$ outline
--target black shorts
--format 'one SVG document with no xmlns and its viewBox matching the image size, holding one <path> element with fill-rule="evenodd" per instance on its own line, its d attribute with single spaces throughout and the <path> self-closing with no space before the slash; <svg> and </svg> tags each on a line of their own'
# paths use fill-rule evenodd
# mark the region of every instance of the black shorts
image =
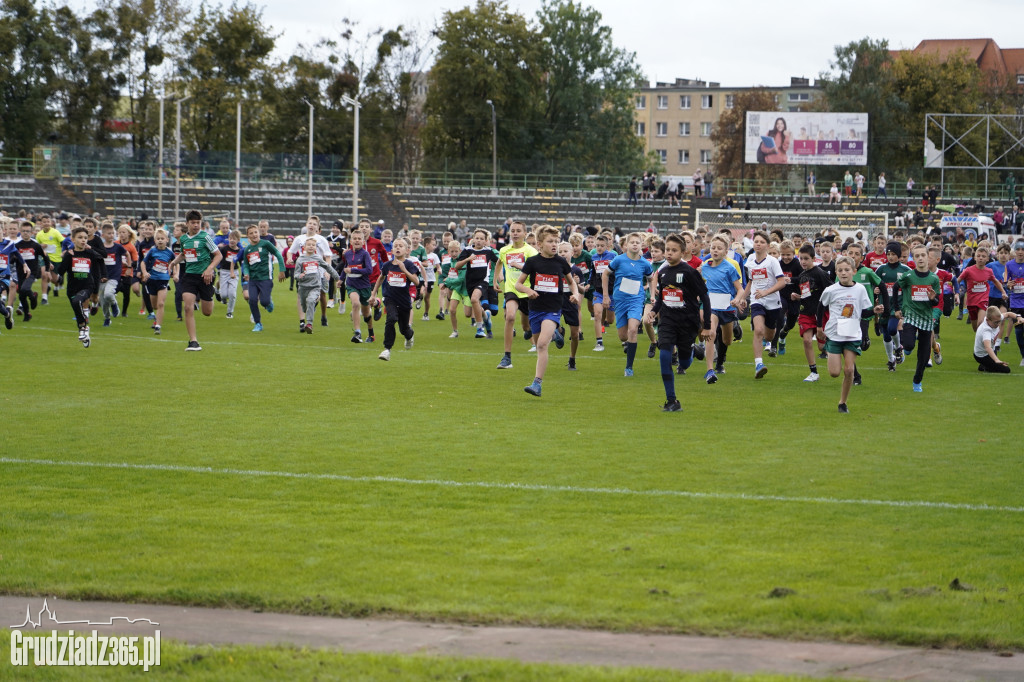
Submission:
<svg viewBox="0 0 1024 682">
<path fill-rule="evenodd" d="M 580 322 L 579 309 L 577 305 L 570 303 L 564 303 L 561 313 L 563 321 L 566 326 L 573 327 L 580 327 Z"/>
<path fill-rule="evenodd" d="M 782 308 L 770 309 L 766 309 L 763 305 L 754 303 L 751 307 L 750 313 L 751 317 L 763 316 L 765 327 L 767 329 L 777 329 L 781 316 Z"/>
<path fill-rule="evenodd" d="M 184 294 L 192 294 L 198 299 L 204 301 L 212 301 L 214 297 L 214 288 L 212 284 L 207 284 L 204 280 L 202 274 L 183 273 L 179 280 L 177 288 Z"/>
<path fill-rule="evenodd" d="M 471 287 L 467 285 L 467 296 L 471 299 L 474 292 L 479 290 L 480 294 L 480 300 L 482 301 L 488 298 L 489 285 L 485 282 L 479 282 Z"/>
<path fill-rule="evenodd" d="M 169 285 L 169 280 L 158 280 L 150 278 L 145 284 L 145 288 L 147 295 L 156 296 L 160 291 L 167 290 Z"/>
<path fill-rule="evenodd" d="M 505 292 L 503 299 L 506 304 L 510 301 L 515 301 L 518 306 L 518 310 L 523 313 L 529 313 L 529 297 L 520 297 L 512 292 Z"/>
<path fill-rule="evenodd" d="M 700 332 L 699 324 L 686 320 L 674 320 L 661 314 L 658 329 L 658 348 L 671 350 L 676 347 L 685 350 L 692 346 Z"/>
<path fill-rule="evenodd" d="M 990 297 L 988 300 L 988 307 L 994 306 L 1000 308 L 1006 307 L 1006 303 L 1005 299 L 1001 298 L 996 298 Z"/>
<path fill-rule="evenodd" d="M 426 283 L 426 289 L 428 294 L 433 292 L 435 283 L 436 282 L 430 281 Z"/>
</svg>

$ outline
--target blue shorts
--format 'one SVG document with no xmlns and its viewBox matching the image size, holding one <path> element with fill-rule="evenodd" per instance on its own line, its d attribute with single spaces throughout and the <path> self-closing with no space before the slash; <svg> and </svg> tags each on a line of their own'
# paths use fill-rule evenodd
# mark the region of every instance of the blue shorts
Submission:
<svg viewBox="0 0 1024 682">
<path fill-rule="evenodd" d="M 7 289 L 9 291 L 10 289 L 11 281 L 10 279 L 5 277 L 6 278 L 0 278 L 0 287 Z"/>
<path fill-rule="evenodd" d="M 614 300 L 609 300 L 606 304 L 602 292 L 594 291 L 593 294 L 593 303 L 596 305 L 604 305 L 607 310 L 614 310 Z"/>
<path fill-rule="evenodd" d="M 539 334 L 541 330 L 543 321 L 550 320 L 557 326 L 560 320 L 561 312 L 538 312 L 530 311 L 529 316 L 530 327 L 532 334 Z"/>
<path fill-rule="evenodd" d="M 731 310 L 712 310 L 713 314 L 718 318 L 720 324 L 730 324 L 738 321 L 737 311 L 735 309 Z"/>
<path fill-rule="evenodd" d="M 616 311 L 616 325 L 618 329 L 627 326 L 629 319 L 642 320 L 644 309 L 644 298 L 642 295 L 625 297 L 621 296 L 616 300 L 618 304 Z"/>
</svg>

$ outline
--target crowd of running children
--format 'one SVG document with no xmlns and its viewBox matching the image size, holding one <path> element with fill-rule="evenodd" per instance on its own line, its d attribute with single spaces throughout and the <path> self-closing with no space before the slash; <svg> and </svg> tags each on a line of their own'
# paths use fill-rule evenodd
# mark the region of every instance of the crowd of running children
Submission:
<svg viewBox="0 0 1024 682">
<path fill-rule="evenodd" d="M 768 374 L 764 358 L 786 354 L 788 337 L 795 328 L 810 372 L 804 382 L 819 381 L 818 359 L 826 360 L 829 375 L 843 378 L 838 411 L 845 413 L 851 387 L 862 383 L 856 360 L 870 346 L 871 328 L 883 339 L 889 372 L 917 348 L 912 390 L 920 393 L 926 367 L 942 363 L 939 323 L 958 308 L 977 332 L 973 353 L 980 371 L 1009 373 L 1009 365 L 997 355 L 1014 325 L 1018 350 L 1024 353 L 1024 243 L 944 245 L 942 235 L 912 235 L 902 242 L 875 236 L 870 247 L 857 241 L 837 247 L 828 235 L 807 242 L 798 234 L 758 231 L 741 244 L 727 228 L 711 235 L 702 229 L 660 237 L 646 232 L 618 237 L 609 230 L 567 235 L 552 226 L 511 221 L 495 241 L 487 230 L 475 229 L 466 245 L 453 238 L 454 222 L 439 244 L 415 230 L 395 240 L 387 229 L 377 237 L 366 219 L 348 231 L 340 220 L 324 235 L 318 218 L 312 215 L 298 237 L 287 237 L 283 253 L 265 221 L 248 226 L 244 234 L 224 220 L 214 235 L 198 211 L 189 211 L 169 234 L 151 221 L 140 222 L 138 235 L 130 225 L 86 219 L 71 222 L 66 237 L 44 213 L 34 224 L 26 220 L 4 220 L 0 254 L 0 301 L 6 328 L 12 330 L 16 313 L 27 323 L 37 305 L 65 288 L 84 347 L 91 345 L 89 320 L 102 310 L 105 325 L 127 313 L 132 293 L 140 297 L 155 334 L 161 334 L 166 300 L 173 279 L 176 319 L 185 321 L 189 351 L 199 351 L 194 312 L 212 315 L 215 298 L 226 305 L 228 319 L 233 317 L 240 283 L 249 306 L 253 333 L 263 331 L 262 309 L 272 313 L 273 269 L 296 290 L 300 333 L 312 334 L 317 311 L 327 327 L 327 308 L 350 309 L 354 343 L 375 342 L 374 322 L 386 314 L 381 360 L 388 360 L 399 332 L 408 350 L 413 344 L 413 308 L 425 308 L 421 319 L 429 321 L 432 293 L 438 288 L 438 320 L 450 320 L 452 339 L 459 336 L 460 306 L 479 338 L 492 338 L 492 319 L 502 311 L 504 352 L 497 369 L 511 369 L 516 317 L 536 359 L 535 380 L 524 390 L 540 397 L 550 343 L 570 345 L 567 369 L 575 371 L 578 347 L 584 336 L 580 311 L 585 304 L 593 323 L 594 351 L 604 351 L 604 331 L 614 323 L 625 357 L 625 375 L 631 377 L 641 332 L 649 338 L 648 358 L 658 355 L 666 396 L 665 411 L 681 410 L 674 388 L 674 372 L 684 373 L 695 358 L 706 363 L 705 381 L 712 385 L 725 373 L 728 348 L 743 335 L 741 321 L 749 316 L 756 380 Z"/>
</svg>

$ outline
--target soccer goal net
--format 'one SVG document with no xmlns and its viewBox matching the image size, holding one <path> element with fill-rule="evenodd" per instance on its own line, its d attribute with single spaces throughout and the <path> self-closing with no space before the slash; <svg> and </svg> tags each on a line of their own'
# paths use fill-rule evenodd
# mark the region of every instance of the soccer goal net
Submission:
<svg viewBox="0 0 1024 682">
<path fill-rule="evenodd" d="M 806 238 L 813 238 L 815 234 L 827 228 L 836 229 L 844 241 L 847 237 L 857 238 L 857 233 L 861 232 L 861 239 L 868 244 L 875 235 L 881 233 L 888 239 L 889 233 L 889 216 L 886 212 L 844 211 L 756 210 L 696 209 L 695 228 L 703 227 L 711 233 L 727 227 L 737 237 L 752 229 L 760 229 L 763 222 L 767 224 L 766 231 L 780 229 L 788 240 L 796 233 Z"/>
</svg>

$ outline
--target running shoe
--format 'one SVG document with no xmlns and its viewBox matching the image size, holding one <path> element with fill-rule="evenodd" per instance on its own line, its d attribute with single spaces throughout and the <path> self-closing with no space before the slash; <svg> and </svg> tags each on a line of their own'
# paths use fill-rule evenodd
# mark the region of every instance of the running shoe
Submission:
<svg viewBox="0 0 1024 682">
<path fill-rule="evenodd" d="M 112 318 L 116 318 L 120 316 L 120 309 L 117 303 L 115 301 L 112 305 Z"/>
<path fill-rule="evenodd" d="M 819 374 L 815 372 L 811 372 L 803 381 L 808 383 L 817 382 L 819 379 Z"/>
<path fill-rule="evenodd" d="M 362 341 L 361 332 L 357 331 L 356 331 L 350 340 L 353 343 L 362 343 Z"/>
<path fill-rule="evenodd" d="M 429 315 L 425 314 L 421 317 L 422 322 L 423 321 L 429 321 Z"/>
<path fill-rule="evenodd" d="M 102 327 L 110 327 L 111 325 L 111 318 L 109 317 L 105 317 L 104 320 Z"/>
<path fill-rule="evenodd" d="M 405 340 L 404 347 L 405 350 L 409 350 L 413 348 L 414 342 L 414 336 L 411 336 Z"/>
<path fill-rule="evenodd" d="M 846 404 L 841 402 L 838 406 L 838 412 L 841 414 L 848 414 L 849 410 Z"/>
<path fill-rule="evenodd" d="M 326 304 L 326 308 L 330 309 L 334 307 L 334 301 L 333 299 L 329 299 Z"/>
<path fill-rule="evenodd" d="M 597 352 L 601 352 L 605 350 L 603 343 L 603 341 L 599 340 L 598 341 L 594 348 L 593 347 L 593 351 Z"/>
<path fill-rule="evenodd" d="M 755 378 L 760 379 L 764 377 L 767 373 L 768 369 L 763 363 L 757 363 L 755 370 Z"/>
<path fill-rule="evenodd" d="M 382 306 L 377 305 L 374 309 L 373 317 L 375 321 L 380 321 L 382 314 Z"/>
<path fill-rule="evenodd" d="M 187 346 L 185 350 L 188 351 L 201 351 L 202 349 L 198 341 L 190 341 Z"/>
<path fill-rule="evenodd" d="M 4 322 L 6 329 L 11 330 L 13 327 L 13 315 L 12 308 L 8 306 L 4 306 Z"/>
<path fill-rule="evenodd" d="M 381 360 L 385 361 L 389 361 L 390 359 L 390 351 L 389 349 L 385 349 L 379 354 L 378 358 Z"/>
<path fill-rule="evenodd" d="M 766 350 L 768 356 L 773 358 L 777 357 L 778 353 L 776 349 L 773 344 L 769 344 Z"/>
<path fill-rule="evenodd" d="M 818 359 L 827 360 L 827 355 L 826 351 L 822 350 L 818 355 Z"/>
<path fill-rule="evenodd" d="M 84 348 L 89 348 L 91 344 L 90 331 L 88 326 L 81 329 L 80 335 L 80 339 L 82 343 Z"/>
<path fill-rule="evenodd" d="M 417 298 L 415 302 L 415 308 L 417 309 L 421 309 L 422 305 L 422 300 L 421 298 Z"/>
<path fill-rule="evenodd" d="M 914 383 L 913 386 L 913 392 L 921 393 L 923 390 L 922 384 L 918 383 Z"/>
<path fill-rule="evenodd" d="M 496 369 L 512 369 L 513 365 L 510 356 L 503 356 Z"/>
<path fill-rule="evenodd" d="M 536 345 L 531 345 L 527 352 L 530 353 L 534 353 L 538 350 L 537 349 Z"/>
<path fill-rule="evenodd" d="M 347 310 L 346 309 L 346 305 L 343 303 L 342 305 L 338 306 L 337 310 L 339 315 L 342 315 L 346 314 Z"/>
<path fill-rule="evenodd" d="M 903 364 L 904 360 L 905 360 L 904 353 L 902 348 L 898 348 L 894 350 L 895 363 L 898 365 Z"/>
<path fill-rule="evenodd" d="M 328 327 L 328 321 L 326 316 L 322 316 L 321 321 L 321 326 L 324 327 Z"/>
<path fill-rule="evenodd" d="M 624 376 L 627 377 L 633 377 L 634 375 L 633 369 L 627 367 L 624 372 Z"/>
<path fill-rule="evenodd" d="M 528 386 L 524 388 L 524 391 L 536 397 L 540 397 L 542 393 L 542 389 L 541 385 L 536 380 Z"/>
<path fill-rule="evenodd" d="M 42 298 L 42 304 L 44 305 L 48 305 L 48 295 L 43 293 Z"/>
<path fill-rule="evenodd" d="M 651 343 L 648 350 L 647 355 L 648 359 L 654 359 L 657 347 L 656 343 Z"/>
<path fill-rule="evenodd" d="M 567 369 L 571 371 L 576 371 L 577 369 L 575 362 L 575 358 L 570 358 L 567 364 Z"/>
<path fill-rule="evenodd" d="M 531 329 L 528 328 L 523 330 L 523 336 L 524 340 L 529 340 L 532 338 L 533 334 Z"/>
<path fill-rule="evenodd" d="M 717 377 L 714 370 L 708 370 L 705 375 L 705 380 L 708 385 L 713 384 L 717 382 Z"/>
<path fill-rule="evenodd" d="M 678 399 L 670 401 L 666 401 L 662 409 L 663 412 L 677 412 L 682 411 L 681 405 Z"/>
<path fill-rule="evenodd" d="M 266 309 L 268 313 L 272 313 L 274 310 L 274 304 L 272 300 L 266 307 L 265 309 Z"/>
<path fill-rule="evenodd" d="M 38 293 L 33 291 L 34 292 L 30 292 L 30 307 L 32 310 L 36 309 L 38 305 L 39 295 Z"/>
<path fill-rule="evenodd" d="M 888 361 L 887 364 L 887 368 L 889 372 L 895 372 L 896 370 L 896 364 L 894 360 L 892 361 Z"/>
<path fill-rule="evenodd" d="M 155 313 L 150 313 L 146 316 L 148 320 L 154 320 L 157 318 L 156 317 Z"/>
<path fill-rule="evenodd" d="M 26 311 L 23 316 L 23 322 L 27 322 L 31 320 L 33 316 L 32 315 L 32 314 Z"/>
<path fill-rule="evenodd" d="M 226 319 L 233 319 L 233 313 L 227 313 L 226 315 Z"/>
<path fill-rule="evenodd" d="M 786 338 L 780 338 L 778 344 L 778 356 L 782 356 L 786 354 Z"/>
<path fill-rule="evenodd" d="M 856 386 L 861 386 L 862 384 L 862 378 L 860 374 L 855 374 L 853 381 L 853 385 Z"/>
<path fill-rule="evenodd" d="M 160 335 L 161 333 L 161 326 L 155 324 L 153 328 L 155 335 Z"/>
<path fill-rule="evenodd" d="M 307 323 L 305 326 L 305 333 L 312 335 L 313 333 L 313 327 L 312 323 Z"/>
<path fill-rule="evenodd" d="M 375 336 L 373 332 L 372 333 L 372 329 L 368 337 L 365 342 L 368 343 L 373 343 L 375 340 Z"/>
<path fill-rule="evenodd" d="M 459 336 L 459 332 L 457 331 L 453 331 L 449 336 L 448 338 L 453 339 L 458 338 Z"/>
<path fill-rule="evenodd" d="M 956 321 L 962 321 L 964 316 L 964 315 L 963 311 L 960 311 L 956 319 L 958 320 Z"/>
<path fill-rule="evenodd" d="M 716 366 L 714 372 L 715 370 L 716 375 L 721 375 L 726 373 L 726 370 L 724 366 Z"/>
<path fill-rule="evenodd" d="M 491 331 L 491 312 L 488 310 L 484 310 L 484 328 L 490 335 Z"/>
<path fill-rule="evenodd" d="M 444 321 L 445 317 L 443 314 L 437 313 L 434 318 L 440 321 Z"/>
<path fill-rule="evenodd" d="M 737 341 L 741 341 L 743 337 L 743 331 L 742 326 L 738 320 L 734 324 L 734 339 Z"/>
<path fill-rule="evenodd" d="M 941 365 L 943 361 L 943 357 L 941 351 L 941 344 L 936 341 L 936 349 L 934 355 L 934 361 L 936 365 Z"/>
<path fill-rule="evenodd" d="M 563 334 L 556 329 L 554 333 L 553 338 L 555 344 L 558 349 L 563 349 L 565 340 Z"/>
<path fill-rule="evenodd" d="M 301 320 L 299 324 L 299 332 L 304 334 L 305 330 L 305 320 Z"/>
<path fill-rule="evenodd" d="M 263 331 L 263 327 L 262 323 L 256 323 L 253 328 L 251 332 L 261 332 Z"/>
<path fill-rule="evenodd" d="M 475 338 L 479 339 L 482 338 L 486 338 L 486 333 L 483 328 L 482 326 L 478 328 L 475 334 Z"/>
</svg>

